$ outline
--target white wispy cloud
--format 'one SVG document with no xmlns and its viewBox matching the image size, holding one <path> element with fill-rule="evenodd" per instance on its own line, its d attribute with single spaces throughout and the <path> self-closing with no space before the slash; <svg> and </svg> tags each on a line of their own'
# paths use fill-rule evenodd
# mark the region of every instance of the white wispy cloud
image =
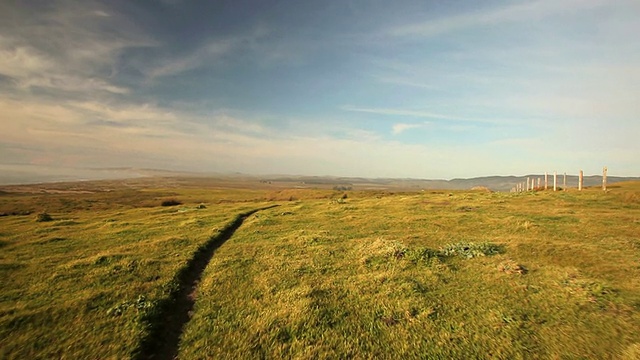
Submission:
<svg viewBox="0 0 640 360">
<path fill-rule="evenodd" d="M 0 144 L 4 144 L 3 159 L 24 159 L 32 163 L 54 166 L 136 166 L 179 167 L 202 171 L 236 171 L 266 173 L 301 173 L 345 175 L 394 176 L 410 176 L 413 162 L 419 162 L 424 168 L 424 175 L 451 160 L 453 149 L 431 148 L 425 145 L 407 145 L 364 134 L 355 129 L 345 137 L 337 137 L 321 131 L 314 133 L 285 131 L 266 128 L 251 121 L 222 114 L 215 115 L 206 122 L 198 115 L 173 111 L 154 105 L 108 105 L 91 102 L 48 103 L 0 99 L 0 112 L 15 120 L 5 125 L 0 137 Z M 30 144 L 27 151 L 19 144 Z M 362 159 L 379 159 L 373 163 Z M 397 171 L 399 165 L 407 171 Z"/>
<path fill-rule="evenodd" d="M 492 119 L 476 118 L 460 116 L 442 114 L 425 111 L 410 110 L 404 109 L 382 108 L 368 108 L 349 106 L 345 106 L 341 108 L 346 111 L 368 113 L 382 115 L 386 115 L 401 116 L 419 118 L 425 118 L 441 120 L 450 120 L 481 123 L 492 124 L 505 123 L 502 121 Z"/>
<path fill-rule="evenodd" d="M 7 7 L 0 18 L 5 25 L 0 25 L 0 74 L 10 78 L 19 89 L 40 88 L 85 94 L 95 92 L 104 92 L 114 94 L 126 94 L 130 92 L 128 88 L 114 84 L 111 78 L 119 55 L 127 48 L 154 45 L 152 41 L 137 30 L 136 26 L 125 19 L 102 9 L 102 4 L 89 1 L 80 4 L 63 1 L 54 1 L 48 10 L 34 13 L 26 9 L 18 7 Z"/>
<path fill-rule="evenodd" d="M 211 62 L 219 60 L 219 58 L 233 50 L 238 42 L 231 40 L 218 40 L 209 43 L 197 49 L 193 52 L 182 57 L 176 58 L 171 58 L 167 60 L 162 64 L 147 71 L 148 76 L 152 79 L 174 75 L 197 68 L 206 64 L 210 65 Z"/>
<path fill-rule="evenodd" d="M 562 1 L 552 0 L 540 0 L 536 1 L 527 1 L 512 3 L 506 6 L 482 10 L 476 12 L 450 16 L 393 27 L 387 30 L 388 34 L 394 36 L 411 36 L 430 37 L 450 32 L 479 26 L 496 24 L 510 22 L 529 21 L 536 20 L 548 15 L 562 13 L 571 12 L 581 8 L 589 8 L 601 5 L 607 2 L 603 0 L 566 0 Z"/>
<path fill-rule="evenodd" d="M 398 135 L 402 133 L 407 130 L 414 129 L 422 128 L 430 124 L 428 123 L 424 123 L 418 124 L 412 123 L 414 124 L 402 123 L 397 123 L 392 126 L 392 131 L 394 135 Z"/>
<path fill-rule="evenodd" d="M 427 82 L 421 82 L 414 79 L 413 80 L 400 77 L 382 76 L 373 76 L 376 80 L 382 83 L 392 84 L 418 88 L 434 90 L 434 89 L 438 89 L 438 86 L 431 84 Z"/>
<path fill-rule="evenodd" d="M 152 79 L 181 74 L 181 73 L 206 66 L 211 66 L 221 61 L 223 57 L 238 51 L 243 48 L 254 46 L 257 41 L 269 34 L 269 30 L 263 26 L 258 26 L 249 32 L 244 34 L 239 34 L 222 38 L 213 39 L 205 42 L 190 52 L 181 55 L 175 56 L 171 54 L 158 65 L 146 70 L 147 76 Z"/>
</svg>

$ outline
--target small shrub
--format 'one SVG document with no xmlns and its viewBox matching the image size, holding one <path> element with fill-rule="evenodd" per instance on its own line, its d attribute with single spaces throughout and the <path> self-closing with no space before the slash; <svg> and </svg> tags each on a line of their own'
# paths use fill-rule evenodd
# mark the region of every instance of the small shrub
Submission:
<svg viewBox="0 0 640 360">
<path fill-rule="evenodd" d="M 46 222 L 53 221 L 53 218 L 48 213 L 44 212 L 37 215 L 36 220 L 38 222 Z"/>
<path fill-rule="evenodd" d="M 171 206 L 175 206 L 183 204 L 179 201 L 174 199 L 169 199 L 171 200 L 166 200 L 162 201 L 161 206 L 166 206 L 164 207 Z"/>
</svg>

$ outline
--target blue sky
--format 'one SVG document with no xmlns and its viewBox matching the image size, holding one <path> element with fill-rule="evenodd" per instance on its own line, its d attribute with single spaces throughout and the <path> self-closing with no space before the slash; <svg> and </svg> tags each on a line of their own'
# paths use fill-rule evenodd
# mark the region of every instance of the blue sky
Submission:
<svg viewBox="0 0 640 360">
<path fill-rule="evenodd" d="M 432 178 L 445 178 L 559 172 L 597 174 L 605 164 L 611 175 L 640 176 L 640 28 L 640 3 L 636 0 L 439 1 L 120 1 L 4 1 L 0 3 L 0 164 L 26 164 L 64 168 L 137 167 L 214 172 Z"/>
</svg>

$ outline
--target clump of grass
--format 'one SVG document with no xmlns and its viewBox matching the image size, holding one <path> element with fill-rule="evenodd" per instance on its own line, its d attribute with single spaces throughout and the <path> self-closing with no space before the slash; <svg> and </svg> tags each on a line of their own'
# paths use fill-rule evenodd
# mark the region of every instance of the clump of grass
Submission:
<svg viewBox="0 0 640 360">
<path fill-rule="evenodd" d="M 504 246 L 488 243 L 483 243 L 461 242 L 447 245 L 441 249 L 437 250 L 426 247 L 417 247 L 411 248 L 397 241 L 389 241 L 382 239 L 378 239 L 363 248 L 363 250 L 366 254 L 363 261 L 366 264 L 378 263 L 386 261 L 389 259 L 402 260 L 406 260 L 416 264 L 420 263 L 427 264 L 437 264 L 439 260 L 452 257 L 472 258 L 482 256 L 487 256 L 504 253 Z"/>
<path fill-rule="evenodd" d="M 528 230 L 534 227 L 536 225 L 531 222 L 527 220 L 526 220 L 519 224 L 523 229 Z"/>
<path fill-rule="evenodd" d="M 524 266 L 515 262 L 515 261 L 511 260 L 507 260 L 498 265 L 498 270 L 499 270 L 508 274 L 517 274 L 524 275 L 528 273 L 528 269 Z"/>
<path fill-rule="evenodd" d="M 429 263 L 433 260 L 441 257 L 441 254 L 436 250 L 428 248 L 423 247 L 419 247 L 414 249 L 407 249 L 406 254 L 406 258 L 414 263 L 425 262 Z"/>
<path fill-rule="evenodd" d="M 53 221 L 53 219 L 49 213 L 43 212 L 44 213 L 39 213 L 36 218 L 36 222 L 46 222 Z"/>
<path fill-rule="evenodd" d="M 167 207 L 170 206 L 175 206 L 183 204 L 179 201 L 174 199 L 168 199 L 170 200 L 166 200 L 162 201 L 161 206 Z"/>
<path fill-rule="evenodd" d="M 127 309 L 132 308 L 136 309 L 138 312 L 142 312 L 143 314 L 156 306 L 155 301 L 150 301 L 143 295 L 139 295 L 135 301 L 126 301 L 107 310 L 107 314 L 114 316 L 119 316 L 123 314 Z"/>
<path fill-rule="evenodd" d="M 448 257 L 454 257 L 456 256 L 466 258 L 472 258 L 481 256 L 494 255 L 504 253 L 504 247 L 499 245 L 483 242 L 485 243 L 459 242 L 457 243 L 449 244 L 442 248 L 439 253 L 443 256 Z"/>
</svg>

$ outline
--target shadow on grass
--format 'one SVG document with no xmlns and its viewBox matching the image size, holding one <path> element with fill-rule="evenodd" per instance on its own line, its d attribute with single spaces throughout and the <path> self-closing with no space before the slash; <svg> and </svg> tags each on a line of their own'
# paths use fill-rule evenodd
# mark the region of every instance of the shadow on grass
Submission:
<svg viewBox="0 0 640 360">
<path fill-rule="evenodd" d="M 272 208 L 279 205 L 272 205 L 240 214 L 216 235 L 211 238 L 195 252 L 190 261 L 176 275 L 172 281 L 169 292 L 169 296 L 162 300 L 143 316 L 142 320 L 149 328 L 148 336 L 142 340 L 141 344 L 133 358 L 140 359 L 175 359 L 178 352 L 179 341 L 185 325 L 190 320 L 195 301 L 195 292 L 205 269 L 212 258 L 215 250 L 231 238 L 247 217 L 259 211 Z"/>
</svg>

